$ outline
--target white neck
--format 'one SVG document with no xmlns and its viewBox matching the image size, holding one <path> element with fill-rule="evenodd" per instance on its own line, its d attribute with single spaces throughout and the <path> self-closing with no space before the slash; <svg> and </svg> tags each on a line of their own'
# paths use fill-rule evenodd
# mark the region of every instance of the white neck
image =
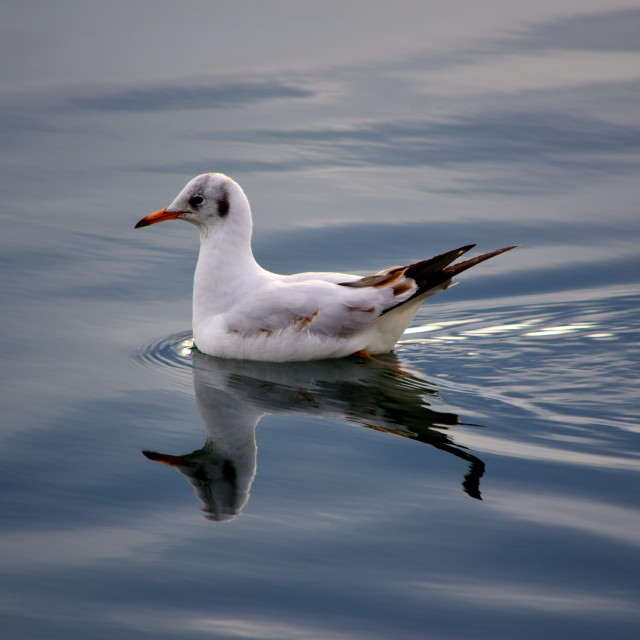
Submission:
<svg viewBox="0 0 640 640">
<path fill-rule="evenodd" d="M 259 282 L 263 280 L 266 273 L 256 262 L 251 249 L 251 228 L 238 229 L 225 226 L 217 228 L 200 228 L 201 242 L 200 251 L 194 277 L 193 298 L 193 326 L 195 332 L 214 316 L 226 311 L 240 298 L 250 294 L 251 289 L 256 287 Z"/>
</svg>

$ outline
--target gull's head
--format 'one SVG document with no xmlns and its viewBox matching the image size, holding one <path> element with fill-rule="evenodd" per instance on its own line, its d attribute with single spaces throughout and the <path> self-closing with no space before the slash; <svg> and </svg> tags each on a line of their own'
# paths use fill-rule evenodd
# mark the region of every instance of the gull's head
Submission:
<svg viewBox="0 0 640 640">
<path fill-rule="evenodd" d="M 241 187 L 229 177 L 220 173 L 206 173 L 192 179 L 169 206 L 153 213 L 140 220 L 134 227 L 137 228 L 151 225 L 165 220 L 180 219 L 190 222 L 198 227 L 204 233 L 216 228 L 221 228 L 229 225 L 251 227 L 250 211 L 248 201 Z"/>
</svg>

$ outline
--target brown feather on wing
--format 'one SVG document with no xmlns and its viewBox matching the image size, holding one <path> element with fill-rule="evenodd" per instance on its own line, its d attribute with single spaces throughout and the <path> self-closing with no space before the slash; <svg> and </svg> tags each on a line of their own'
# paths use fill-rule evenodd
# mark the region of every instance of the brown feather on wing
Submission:
<svg viewBox="0 0 640 640">
<path fill-rule="evenodd" d="M 338 284 L 341 286 L 356 287 L 356 288 L 367 287 L 375 287 L 377 288 L 384 287 L 399 281 L 403 277 L 407 267 L 395 266 L 384 270 L 372 275 L 353 281 Z"/>
</svg>

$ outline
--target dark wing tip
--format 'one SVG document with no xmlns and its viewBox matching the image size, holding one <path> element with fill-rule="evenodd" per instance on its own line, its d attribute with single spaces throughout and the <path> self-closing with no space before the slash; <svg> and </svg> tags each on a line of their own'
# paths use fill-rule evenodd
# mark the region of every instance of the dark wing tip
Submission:
<svg viewBox="0 0 640 640">
<path fill-rule="evenodd" d="M 386 313 L 399 306 L 431 290 L 444 285 L 456 275 L 484 261 L 515 248 L 520 245 L 509 246 L 454 264 L 450 264 L 467 251 L 476 246 L 474 243 L 445 253 L 430 259 L 409 265 L 404 272 L 405 277 L 414 279 L 417 289 L 411 297 L 395 306 L 386 309 L 381 313 Z"/>
<path fill-rule="evenodd" d="M 433 257 L 429 259 L 417 262 L 412 264 L 407 267 L 404 275 L 409 278 L 413 278 L 418 284 L 427 277 L 443 271 L 449 265 L 455 260 L 476 246 L 475 244 L 469 244 Z"/>
<path fill-rule="evenodd" d="M 456 264 L 445 267 L 442 271 L 450 277 L 452 277 L 484 261 L 511 250 L 520 246 L 521 245 L 513 245 L 506 247 L 483 254 Z"/>
</svg>

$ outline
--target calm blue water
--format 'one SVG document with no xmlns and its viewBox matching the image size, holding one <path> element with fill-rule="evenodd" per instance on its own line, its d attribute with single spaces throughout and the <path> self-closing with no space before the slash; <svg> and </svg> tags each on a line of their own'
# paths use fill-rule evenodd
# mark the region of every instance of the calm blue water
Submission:
<svg viewBox="0 0 640 640">
<path fill-rule="evenodd" d="M 640 630 L 640 427 L 638 413 L 640 275 L 638 185 L 640 138 L 640 4 L 632 2 L 538 2 L 535 7 L 484 2 L 396 2 L 395 11 L 365 3 L 111 3 L 98 6 L 70 0 L 57 3 L 8 2 L 3 20 L 0 119 L 2 354 L 0 481 L 0 621 L 3 639 L 184 638 L 307 640 L 637 638 Z M 393 355 L 377 359 L 277 365 L 215 360 L 190 349 L 190 295 L 198 243 L 194 228 L 175 222 L 133 232 L 136 220 L 168 204 L 191 176 L 221 170 L 241 182 L 254 206 L 256 257 L 273 271 L 331 270 L 367 273 L 476 241 L 480 252 L 515 243 L 522 247 L 461 275 L 459 284 L 425 304 Z"/>
</svg>

